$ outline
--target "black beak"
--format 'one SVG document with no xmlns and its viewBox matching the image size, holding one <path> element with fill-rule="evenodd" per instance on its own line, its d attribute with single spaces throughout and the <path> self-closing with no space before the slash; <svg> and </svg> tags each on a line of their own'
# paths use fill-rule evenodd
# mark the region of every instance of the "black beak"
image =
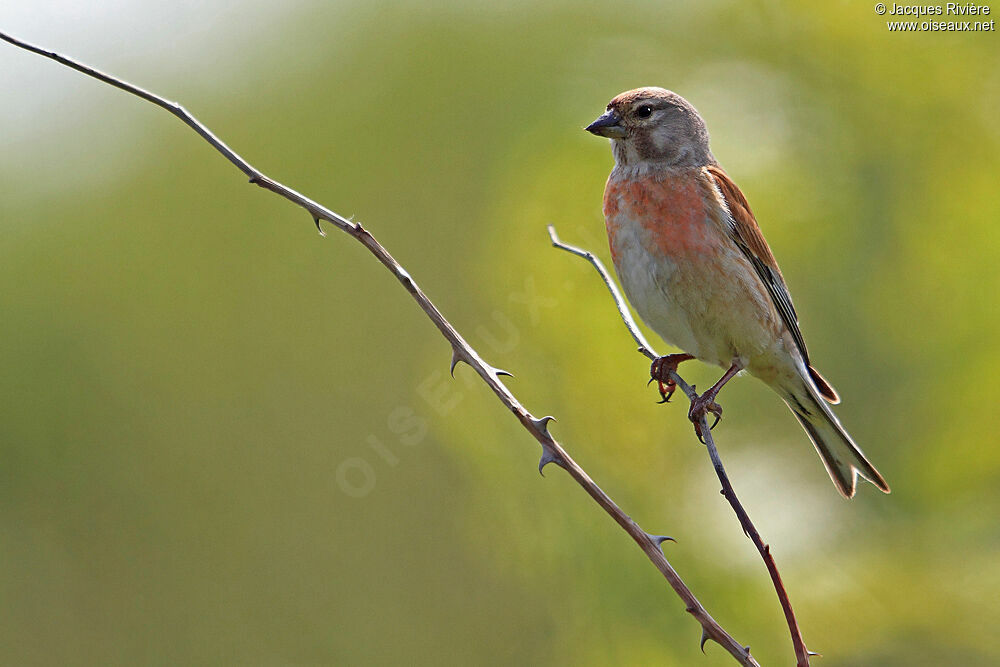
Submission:
<svg viewBox="0 0 1000 667">
<path fill-rule="evenodd" d="M 620 124 L 621 119 L 614 110 L 609 110 L 598 118 L 584 129 L 596 135 L 616 139 L 620 139 L 625 137 L 627 131 Z"/>
</svg>

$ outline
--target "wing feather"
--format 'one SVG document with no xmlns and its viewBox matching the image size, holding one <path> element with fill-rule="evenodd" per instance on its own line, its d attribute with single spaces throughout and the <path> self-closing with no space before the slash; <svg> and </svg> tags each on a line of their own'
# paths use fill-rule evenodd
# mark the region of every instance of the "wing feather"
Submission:
<svg viewBox="0 0 1000 667">
<path fill-rule="evenodd" d="M 705 170 L 720 192 L 729 209 L 728 232 L 731 238 L 751 263 L 762 282 L 782 320 L 791 334 L 808 368 L 809 365 L 808 352 L 799 325 L 798 318 L 793 305 L 791 297 L 777 263 L 759 228 L 748 202 L 738 187 L 720 167 L 708 166 Z"/>
</svg>

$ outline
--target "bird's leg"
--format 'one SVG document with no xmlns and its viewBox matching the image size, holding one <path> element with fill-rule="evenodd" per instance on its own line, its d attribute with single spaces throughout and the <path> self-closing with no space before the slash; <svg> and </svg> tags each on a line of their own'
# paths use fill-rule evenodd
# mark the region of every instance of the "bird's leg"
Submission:
<svg viewBox="0 0 1000 667">
<path fill-rule="evenodd" d="M 707 391 L 691 400 L 689 412 L 689 418 L 694 425 L 697 436 L 703 441 L 703 434 L 701 428 L 701 419 L 711 412 L 715 417 L 710 429 L 715 427 L 721 418 L 722 407 L 714 401 L 723 386 L 743 369 L 743 365 L 735 359 L 731 366 L 718 381 Z"/>
<path fill-rule="evenodd" d="M 668 402 L 676 389 L 676 383 L 671 379 L 670 374 L 677 371 L 678 366 L 681 362 L 694 359 L 694 356 L 686 353 L 679 353 L 659 357 L 652 362 L 650 372 L 651 377 L 650 382 L 654 381 L 658 381 L 658 389 L 662 399 L 659 403 L 664 403 Z"/>
</svg>

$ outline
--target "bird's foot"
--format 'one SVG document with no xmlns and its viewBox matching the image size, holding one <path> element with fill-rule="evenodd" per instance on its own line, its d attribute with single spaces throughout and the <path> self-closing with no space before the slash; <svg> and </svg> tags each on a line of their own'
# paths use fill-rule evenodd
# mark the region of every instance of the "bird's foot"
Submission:
<svg viewBox="0 0 1000 667">
<path fill-rule="evenodd" d="M 668 403 L 676 388 L 676 384 L 670 376 L 671 374 L 676 372 L 680 363 L 695 358 L 691 355 L 682 353 L 677 353 L 659 357 L 652 362 L 650 370 L 651 377 L 650 382 L 656 381 L 658 384 L 658 390 L 661 396 L 661 403 Z"/>
<path fill-rule="evenodd" d="M 704 435 L 702 427 L 703 419 L 710 413 L 714 416 L 714 420 L 709 429 L 713 429 L 718 423 L 722 415 L 723 407 L 714 401 L 718 391 L 709 390 L 691 400 L 688 416 L 694 425 L 696 434 L 700 441 L 704 444 Z"/>
<path fill-rule="evenodd" d="M 700 441 L 704 444 L 704 434 L 702 424 L 708 413 L 713 414 L 715 418 L 709 430 L 713 429 L 718 423 L 722 414 L 722 407 L 714 401 L 721 388 L 744 368 L 744 364 L 738 359 L 734 359 L 730 367 L 715 385 L 699 396 L 692 398 L 688 416 L 694 425 L 696 434 Z"/>
</svg>

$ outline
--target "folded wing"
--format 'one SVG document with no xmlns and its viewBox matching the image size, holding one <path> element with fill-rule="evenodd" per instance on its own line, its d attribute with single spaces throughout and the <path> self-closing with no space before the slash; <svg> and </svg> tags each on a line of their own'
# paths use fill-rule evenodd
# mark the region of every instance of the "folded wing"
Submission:
<svg viewBox="0 0 1000 667">
<path fill-rule="evenodd" d="M 707 166 L 705 171 L 716 187 L 726 203 L 730 213 L 727 232 L 753 266 L 800 352 L 812 379 L 823 397 L 831 403 L 839 403 L 839 397 L 833 388 L 810 364 L 807 348 L 804 341 L 791 297 L 777 263 L 759 228 L 748 202 L 738 187 L 719 166 Z"/>
</svg>

